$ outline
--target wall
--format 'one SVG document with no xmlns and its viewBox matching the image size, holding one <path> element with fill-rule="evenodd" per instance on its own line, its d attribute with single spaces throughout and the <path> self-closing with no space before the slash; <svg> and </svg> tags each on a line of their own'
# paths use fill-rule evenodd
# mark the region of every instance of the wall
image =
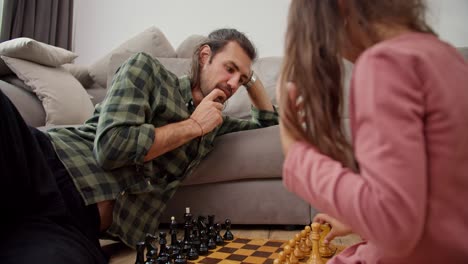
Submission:
<svg viewBox="0 0 468 264">
<path fill-rule="evenodd" d="M 74 36 L 75 42 L 74 49 L 79 55 L 76 61 L 79 64 L 90 64 L 130 37 L 142 31 L 152 25 L 159 27 L 164 33 L 173 46 L 177 48 L 180 43 L 191 34 L 200 34 L 205 35 L 216 28 L 225 27 L 234 27 L 248 35 L 256 45 L 260 56 L 282 55 L 283 45 L 283 37 L 286 26 L 287 11 L 290 0 L 238 0 L 234 1 L 218 0 L 137 0 L 133 1 L 123 0 L 75 0 L 75 27 Z"/>
<path fill-rule="evenodd" d="M 75 14 L 74 51 L 78 53 L 77 63 L 86 65 L 92 63 L 127 39 L 152 25 L 160 27 L 175 49 L 188 36 L 192 34 L 201 34 L 205 35 L 215 28 L 226 27 L 234 27 L 244 32 L 254 41 L 261 57 L 270 56 L 282 56 L 284 47 L 283 41 L 286 24 L 289 0 L 158 0 L 75 0 Z M 430 20 L 431 24 L 439 33 L 441 37 L 456 46 L 468 46 L 468 0 L 428 0 Z"/>
</svg>

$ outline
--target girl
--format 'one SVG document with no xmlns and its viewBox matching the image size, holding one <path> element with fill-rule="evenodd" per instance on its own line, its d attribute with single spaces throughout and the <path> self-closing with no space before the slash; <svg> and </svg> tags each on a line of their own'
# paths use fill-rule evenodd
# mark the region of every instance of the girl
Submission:
<svg viewBox="0 0 468 264">
<path fill-rule="evenodd" d="M 366 240 L 347 249 L 327 263 L 468 263 L 468 226 L 466 222 L 468 218 L 468 117 L 468 65 L 456 49 L 438 39 L 424 19 L 425 10 L 423 0 L 376 1 L 370 0 L 292 0 L 286 37 L 284 63 L 277 91 L 281 107 L 281 138 L 285 156 L 283 179 L 285 186 L 324 213 L 316 217 L 315 221 L 329 221 L 334 229 L 328 239 L 354 231 Z M 350 109 L 352 145 L 346 140 L 341 115 L 344 102 L 342 87 L 343 70 L 342 57 L 355 63 L 351 84 Z"/>
</svg>

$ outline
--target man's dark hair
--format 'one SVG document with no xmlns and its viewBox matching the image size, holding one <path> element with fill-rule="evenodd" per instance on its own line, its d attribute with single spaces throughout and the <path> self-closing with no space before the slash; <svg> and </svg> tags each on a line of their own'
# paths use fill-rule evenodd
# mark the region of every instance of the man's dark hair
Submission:
<svg viewBox="0 0 468 264">
<path fill-rule="evenodd" d="M 257 57 L 257 53 L 255 48 L 251 41 L 246 37 L 244 33 L 240 32 L 235 29 L 225 28 L 223 29 L 218 29 L 212 32 L 208 35 L 207 39 L 197 46 L 194 53 L 192 58 L 192 62 L 190 78 L 192 88 L 199 85 L 200 81 L 200 51 L 203 46 L 207 45 L 211 48 L 211 53 L 210 64 L 213 59 L 215 55 L 222 51 L 229 42 L 234 41 L 241 47 L 253 62 Z"/>
</svg>

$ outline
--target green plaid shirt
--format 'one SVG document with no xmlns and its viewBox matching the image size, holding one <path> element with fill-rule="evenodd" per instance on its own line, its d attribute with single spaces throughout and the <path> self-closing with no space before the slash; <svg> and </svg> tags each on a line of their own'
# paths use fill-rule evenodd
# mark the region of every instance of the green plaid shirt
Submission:
<svg viewBox="0 0 468 264">
<path fill-rule="evenodd" d="M 121 66 L 114 77 L 112 86 L 101 104 L 97 105 L 93 116 L 78 128 L 58 128 L 49 130 L 48 133 L 59 157 L 72 177 L 86 204 L 91 204 L 106 200 L 115 200 L 112 224 L 107 233 L 118 238 L 133 248 L 137 242 L 143 240 L 146 233 L 156 233 L 159 223 L 159 218 L 167 202 L 171 198 L 182 181 L 212 149 L 215 137 L 226 133 L 269 126 L 277 124 L 277 113 L 252 108 L 252 120 L 241 120 L 225 116 L 222 124 L 210 133 L 189 142 L 149 162 L 144 162 L 144 158 L 156 138 L 154 128 L 181 121 L 186 120 L 195 109 L 192 98 L 190 80 L 186 77 L 179 78 L 164 68 L 160 62 L 143 53 L 138 53 Z"/>
</svg>

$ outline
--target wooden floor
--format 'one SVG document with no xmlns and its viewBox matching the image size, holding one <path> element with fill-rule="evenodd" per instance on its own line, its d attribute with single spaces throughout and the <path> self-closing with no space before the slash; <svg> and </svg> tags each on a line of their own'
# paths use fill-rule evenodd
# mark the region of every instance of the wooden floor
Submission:
<svg viewBox="0 0 468 264">
<path fill-rule="evenodd" d="M 277 240 L 288 240 L 292 238 L 301 231 L 301 229 L 293 230 L 286 230 L 283 228 L 272 228 L 268 227 L 264 228 L 258 227 L 253 228 L 239 228 L 231 229 L 235 237 L 250 238 L 259 238 Z M 135 251 L 126 247 L 120 243 L 115 243 L 108 241 L 102 241 L 103 249 L 111 255 L 110 264 L 134 264 L 136 255 Z M 333 243 L 337 245 L 349 246 L 361 241 L 360 237 L 356 235 L 349 235 L 344 237 L 338 237 L 333 240 Z M 182 232 L 179 232 L 179 236 L 181 236 Z M 161 231 L 167 231 L 166 229 Z"/>
</svg>

